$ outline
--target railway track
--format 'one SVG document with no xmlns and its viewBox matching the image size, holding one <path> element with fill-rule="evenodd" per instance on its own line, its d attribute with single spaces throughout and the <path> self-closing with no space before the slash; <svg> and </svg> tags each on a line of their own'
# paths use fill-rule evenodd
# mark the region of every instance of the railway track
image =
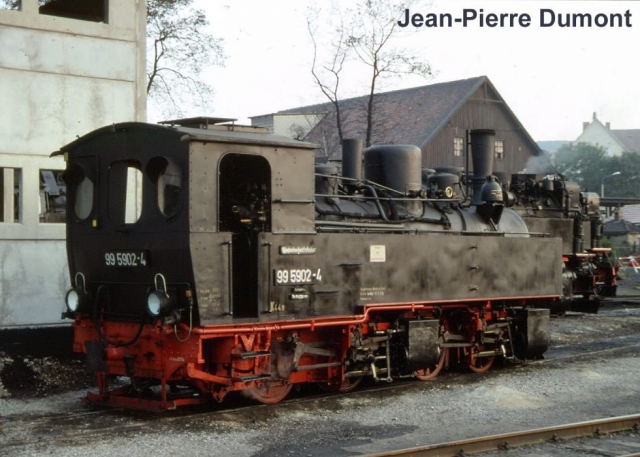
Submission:
<svg viewBox="0 0 640 457">
<path fill-rule="evenodd" d="M 119 435 L 129 433 L 143 433 L 151 420 L 155 424 L 178 424 L 188 421 L 206 420 L 214 423 L 218 418 L 244 414 L 250 410 L 259 416 L 263 410 L 267 416 L 272 409 L 270 405 L 257 404 L 251 401 L 236 397 L 235 402 L 224 403 L 214 409 L 204 406 L 186 408 L 163 415 L 141 412 L 133 412 L 114 408 L 90 410 L 80 406 L 68 412 L 35 413 L 22 415 L 8 415 L 0 416 L 0 435 L 4 442 L 0 455 L 8 450 L 39 443 L 45 435 L 47 440 L 61 444 L 72 442 L 76 439 L 89 440 L 107 435 Z M 559 347 L 559 351 L 553 351 L 547 359 L 527 363 L 533 366 L 562 360 L 601 355 L 612 352 L 630 350 L 640 347 L 640 336 L 629 335 L 622 337 L 611 338 L 607 348 L 600 350 L 590 350 L 590 343 L 586 343 Z M 341 397 L 371 396 L 388 391 L 400 392 L 424 384 L 409 381 L 386 384 L 372 384 L 356 391 L 344 393 L 311 393 L 293 397 L 282 402 L 282 406 L 319 402 L 329 399 L 337 400 Z M 474 374 L 449 373 L 441 375 L 442 381 L 447 382 L 453 376 L 474 376 Z M 25 432 L 6 435 L 5 430 L 15 428 Z M 511 447 L 511 441 L 503 439 L 501 443 L 508 442 Z M 567 353 L 571 348 L 575 352 Z"/>
<path fill-rule="evenodd" d="M 371 454 L 367 457 L 379 457 L 404 456 L 421 457 L 438 456 L 443 457 L 450 456 L 454 457 L 516 448 L 522 446 L 538 444 L 546 442 L 557 442 L 561 440 L 568 440 L 596 435 L 602 435 L 629 430 L 640 431 L 640 414 L 609 418 L 523 431 L 449 442 L 395 451 Z"/>
<path fill-rule="evenodd" d="M 107 436 L 139 436 L 156 427 L 166 430 L 174 428 L 180 429 L 187 424 L 193 424 L 194 428 L 205 429 L 215 423 L 249 417 L 265 423 L 275 414 L 272 406 L 257 404 L 239 397 L 230 402 L 226 402 L 212 409 L 204 406 L 184 409 L 160 416 L 151 414 L 110 409 L 90 410 L 83 406 L 77 396 L 65 394 L 69 399 L 57 402 L 65 408 L 11 414 L 5 409 L 0 415 L 0 439 L 3 443 L 0 455 L 15 455 L 13 451 L 38 446 L 45 442 L 54 448 L 76 442 L 101 441 Z M 296 405 L 315 404 L 311 408 L 324 408 L 334 400 L 339 403 L 341 396 L 357 404 L 390 390 L 389 396 L 412 389 L 422 389 L 434 387 L 436 391 L 446 384 L 461 382 L 478 375 L 452 372 L 442 375 L 433 383 L 399 382 L 370 385 L 364 389 L 348 393 L 308 393 L 294 395 L 282 404 L 278 414 L 286 414 L 288 404 L 295 412 Z M 618 355 L 637 351 L 640 346 L 640 335 L 627 335 L 592 341 L 555 345 L 546 355 L 545 359 L 526 363 L 533 369 L 557 362 L 562 363 L 571 360 L 596 358 L 605 354 Z M 501 377 L 500 369 L 496 369 L 489 377 Z"/>
</svg>

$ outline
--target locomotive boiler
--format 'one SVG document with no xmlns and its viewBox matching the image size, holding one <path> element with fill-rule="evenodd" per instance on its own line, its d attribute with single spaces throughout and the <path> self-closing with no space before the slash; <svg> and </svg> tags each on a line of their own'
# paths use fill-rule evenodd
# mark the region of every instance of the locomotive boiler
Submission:
<svg viewBox="0 0 640 457">
<path fill-rule="evenodd" d="M 60 149 L 66 160 L 65 180 L 68 187 L 67 245 L 72 287 L 66 295 L 66 317 L 74 320 L 74 350 L 86 353 L 88 367 L 97 373 L 98 391 L 87 394 L 93 403 L 159 410 L 224 398 L 229 392 L 246 391 L 262 403 L 281 401 L 295 384 L 316 383 L 329 390 L 351 390 L 365 377 L 388 382 L 401 378 L 433 379 L 444 366 L 459 364 L 479 373 L 488 370 L 497 356 L 519 361 L 541 356 L 549 346 L 549 308 L 563 300 L 568 276 L 563 261 L 563 240 L 547 231 L 532 230 L 526 218 L 510 207 L 516 199 L 492 174 L 492 131 L 471 131 L 474 174 L 471 200 L 457 170 L 421 170 L 421 149 L 408 145 L 374 146 L 363 152 L 357 143 L 347 147 L 341 173 L 333 164 L 314 165 L 314 145 L 267 133 L 257 128 L 218 124 L 216 119 L 201 118 L 165 125 L 123 123 L 96 130 Z M 112 388 L 109 383 L 116 377 L 128 377 L 128 385 Z"/>
</svg>

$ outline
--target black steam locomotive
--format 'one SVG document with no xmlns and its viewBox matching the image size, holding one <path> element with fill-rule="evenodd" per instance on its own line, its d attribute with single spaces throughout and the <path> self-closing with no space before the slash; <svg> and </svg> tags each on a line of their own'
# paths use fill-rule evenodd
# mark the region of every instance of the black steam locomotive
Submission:
<svg viewBox="0 0 640 457">
<path fill-rule="evenodd" d="M 60 149 L 67 162 L 68 210 L 67 239 L 72 288 L 68 291 L 66 316 L 74 320 L 76 351 L 86 353 L 88 366 L 97 373 L 99 392 L 87 394 L 90 402 L 159 410 L 223 398 L 229 392 L 246 391 L 259 401 L 270 404 L 284 399 L 294 384 L 314 382 L 328 389 L 347 391 L 355 387 L 364 376 L 386 381 L 407 377 L 433 379 L 445 365 L 461 364 L 478 373 L 488 370 L 496 357 L 518 360 L 540 357 L 549 346 L 549 310 L 579 293 L 592 297 L 602 285 L 600 276 L 589 291 L 580 290 L 582 270 L 573 269 L 572 260 L 594 268 L 605 252 L 597 249 L 597 239 L 576 228 L 590 216 L 583 211 L 594 201 L 558 178 L 540 182 L 528 176 L 508 184 L 492 175 L 493 131 L 471 131 L 474 177 L 467 180 L 458 169 L 421 170 L 421 149 L 409 145 L 375 146 L 363 151 L 356 143 L 346 148 L 341 174 L 333 164 L 314 165 L 314 145 L 268 134 L 256 128 L 216 124 L 216 119 L 198 118 L 168 126 L 128 123 L 101 128 Z M 130 378 L 129 385 L 111 389 L 108 382 L 115 376 Z M 596 243 L 586 251 L 581 244 L 586 238 Z M 553 235 L 560 227 L 563 237 Z"/>
</svg>

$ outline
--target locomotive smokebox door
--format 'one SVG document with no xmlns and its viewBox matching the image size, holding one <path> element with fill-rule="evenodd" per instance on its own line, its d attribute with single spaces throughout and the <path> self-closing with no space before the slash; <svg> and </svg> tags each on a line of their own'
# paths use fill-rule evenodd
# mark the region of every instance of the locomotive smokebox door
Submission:
<svg viewBox="0 0 640 457">
<path fill-rule="evenodd" d="M 437 363 L 439 356 L 438 334 L 439 324 L 439 320 L 411 320 L 407 322 L 408 338 L 407 355 L 408 369 L 411 371 L 419 370 Z"/>
</svg>

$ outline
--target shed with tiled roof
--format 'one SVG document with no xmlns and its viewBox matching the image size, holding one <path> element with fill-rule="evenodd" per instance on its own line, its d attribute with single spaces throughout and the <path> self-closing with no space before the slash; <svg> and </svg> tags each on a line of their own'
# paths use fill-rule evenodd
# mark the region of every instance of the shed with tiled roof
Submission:
<svg viewBox="0 0 640 457">
<path fill-rule="evenodd" d="M 460 149 L 464 142 L 467 129 L 492 129 L 496 131 L 496 158 L 493 170 L 515 173 L 522 171 L 530 157 L 540 155 L 541 151 L 487 77 L 479 77 L 375 94 L 372 144 L 415 144 L 423 150 L 423 163 L 424 167 L 449 166 L 465 167 L 466 163 L 464 151 Z M 335 109 L 331 102 L 281 111 L 272 115 L 276 117 L 294 114 L 316 116 L 322 112 L 321 120 L 306 130 L 301 139 L 319 144 L 323 147 L 318 153 L 319 159 L 341 160 L 341 148 L 336 125 Z M 340 100 L 344 138 L 364 139 L 366 135 L 366 107 L 368 96 Z M 262 119 L 266 116 L 257 116 L 251 119 Z"/>
<path fill-rule="evenodd" d="M 626 205 L 616 211 L 613 218 L 605 220 L 605 222 L 613 221 L 618 219 L 623 220 L 640 227 L 640 204 L 634 204 L 632 205 Z"/>
<path fill-rule="evenodd" d="M 604 224 L 603 231 L 604 235 L 608 237 L 624 236 L 631 233 L 636 234 L 640 233 L 640 228 L 630 222 L 626 220 L 620 219 L 614 219 Z"/>
<path fill-rule="evenodd" d="M 623 252 L 623 254 L 635 253 L 639 245 L 640 237 L 640 227 L 632 222 L 630 218 L 635 220 L 638 216 L 638 209 L 640 205 L 630 205 L 616 211 L 613 218 L 605 222 L 603 226 L 603 235 L 609 239 L 615 247 L 628 249 L 631 248 L 630 252 Z"/>
</svg>

